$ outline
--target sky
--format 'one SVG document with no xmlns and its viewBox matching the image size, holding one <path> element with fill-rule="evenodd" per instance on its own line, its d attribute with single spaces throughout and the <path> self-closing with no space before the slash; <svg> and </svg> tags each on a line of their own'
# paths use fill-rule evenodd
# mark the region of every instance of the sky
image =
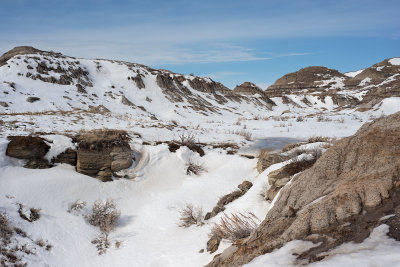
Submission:
<svg viewBox="0 0 400 267">
<path fill-rule="evenodd" d="M 177 0 L 130 1 L 124 0 L 62 0 L 0 0 L 0 50 L 1 54 L 16 46 L 30 45 L 42 50 L 50 50 L 77 57 L 115 59 L 144 64 L 156 68 L 163 68 L 179 73 L 206 76 L 221 82 L 230 88 L 247 81 L 253 82 L 265 89 L 283 75 L 308 66 L 324 66 L 344 72 L 357 70 L 368 67 L 387 58 L 400 57 L 400 0 L 248 0 L 244 1 L 206 0 L 199 1 Z"/>
</svg>

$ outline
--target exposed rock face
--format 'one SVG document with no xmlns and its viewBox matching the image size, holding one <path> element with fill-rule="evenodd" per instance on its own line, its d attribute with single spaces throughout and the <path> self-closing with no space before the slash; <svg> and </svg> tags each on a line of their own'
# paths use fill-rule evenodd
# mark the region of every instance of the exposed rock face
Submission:
<svg viewBox="0 0 400 267">
<path fill-rule="evenodd" d="M 301 254 L 298 258 L 312 261 L 322 259 L 321 254 L 342 243 L 351 241 L 360 242 L 368 237 L 373 228 L 387 221 L 379 219 L 384 216 L 395 213 L 400 204 L 400 112 L 365 125 L 353 136 L 338 141 L 333 147 L 329 148 L 311 168 L 299 174 L 293 178 L 291 184 L 283 187 L 275 204 L 259 227 L 255 230 L 247 240 L 228 249 L 223 253 L 215 258 L 208 266 L 238 266 L 247 263 L 257 256 L 268 253 L 290 241 L 296 239 L 315 241 L 321 242 L 321 244 Z"/>
<path fill-rule="evenodd" d="M 360 73 L 346 82 L 347 86 L 361 89 L 362 88 L 369 87 L 367 94 L 364 97 L 362 101 L 363 107 L 362 105 L 361 109 L 367 109 L 371 108 L 381 100 L 385 98 L 395 96 L 400 97 L 400 65 L 396 65 L 391 63 L 393 59 L 387 59 L 370 67 L 364 70 Z"/>
<path fill-rule="evenodd" d="M 289 157 L 281 155 L 277 153 L 270 153 L 270 152 L 266 150 L 261 152 L 258 158 L 257 167 L 258 172 L 261 173 L 266 169 L 272 165 L 278 163 L 285 161 L 289 159 Z"/>
<path fill-rule="evenodd" d="M 48 160 L 47 159 L 39 158 L 37 159 L 32 159 L 24 166 L 25 168 L 36 169 L 45 169 L 50 168 L 50 164 Z"/>
<path fill-rule="evenodd" d="M 270 172 L 268 176 L 268 180 L 270 187 L 267 191 L 266 195 L 266 199 L 270 200 L 272 201 L 281 188 L 287 184 L 292 176 L 309 168 L 314 164 L 315 160 L 305 160 L 303 161 L 295 161 L 288 164 L 277 170 Z"/>
<path fill-rule="evenodd" d="M 213 209 L 212 211 L 206 214 L 204 219 L 207 220 L 211 218 L 216 216 L 219 213 L 225 210 L 225 206 L 230 203 L 242 196 L 254 185 L 250 182 L 248 181 L 244 181 L 236 187 L 240 188 L 220 198 L 217 204 Z"/>
<path fill-rule="evenodd" d="M 312 66 L 305 68 L 299 70 L 299 71 L 287 74 L 280 78 L 272 85 L 268 87 L 267 94 L 271 96 L 281 96 L 283 92 L 292 92 L 297 90 L 310 89 L 320 89 L 321 86 L 328 88 L 334 83 L 334 79 L 345 81 L 346 77 L 345 75 L 336 70 L 324 67 L 318 66 Z"/>
<path fill-rule="evenodd" d="M 45 142 L 43 138 L 31 136 L 9 136 L 8 139 L 10 141 L 7 147 L 6 154 L 8 156 L 17 158 L 22 159 L 38 159 L 43 158 L 50 148 Z"/>
<path fill-rule="evenodd" d="M 86 134 L 79 137 L 78 138 L 79 145 L 77 153 L 77 171 L 84 174 L 97 178 L 102 181 L 110 181 L 113 173 L 130 167 L 133 163 L 132 156 L 132 151 L 127 141 L 126 133 L 114 131 L 99 131 Z"/>
<path fill-rule="evenodd" d="M 265 102 L 269 110 L 270 109 L 276 105 L 265 93 L 265 92 L 261 90 L 258 86 L 253 83 L 249 82 L 245 82 L 240 85 L 236 86 L 233 91 L 235 93 L 240 95 L 253 96 L 259 95 Z"/>
<path fill-rule="evenodd" d="M 0 101 L 0 106 L 5 107 L 9 107 L 8 103 L 3 101 Z"/>
<path fill-rule="evenodd" d="M 76 166 L 77 162 L 77 151 L 73 149 L 69 148 L 68 148 L 51 161 L 54 163 L 64 163 Z"/>
<path fill-rule="evenodd" d="M 7 52 L 3 54 L 0 58 L 0 67 L 6 64 L 8 60 L 17 55 L 30 54 L 44 52 L 30 46 L 18 46 Z"/>
<path fill-rule="evenodd" d="M 36 97 L 28 97 L 26 100 L 27 102 L 32 103 L 40 100 L 40 98 Z"/>
</svg>

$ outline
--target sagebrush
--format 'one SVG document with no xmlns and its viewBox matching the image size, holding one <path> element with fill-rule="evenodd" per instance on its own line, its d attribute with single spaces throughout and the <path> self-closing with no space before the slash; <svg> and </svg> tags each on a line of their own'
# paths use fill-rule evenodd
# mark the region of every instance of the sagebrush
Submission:
<svg viewBox="0 0 400 267">
<path fill-rule="evenodd" d="M 253 213 L 247 212 L 243 213 L 239 212 L 240 213 L 234 213 L 230 215 L 230 216 L 224 213 L 224 215 L 219 223 L 215 223 L 211 230 L 210 237 L 215 237 L 221 239 L 225 239 L 234 242 L 234 241 L 248 237 L 251 233 L 258 225 L 260 221 Z"/>
<path fill-rule="evenodd" d="M 196 207 L 191 204 L 186 204 L 186 205 L 180 212 L 181 217 L 180 218 L 180 222 L 177 226 L 184 227 L 188 227 L 192 225 L 200 225 L 204 224 L 204 218 L 203 211 L 201 207 Z"/>
</svg>

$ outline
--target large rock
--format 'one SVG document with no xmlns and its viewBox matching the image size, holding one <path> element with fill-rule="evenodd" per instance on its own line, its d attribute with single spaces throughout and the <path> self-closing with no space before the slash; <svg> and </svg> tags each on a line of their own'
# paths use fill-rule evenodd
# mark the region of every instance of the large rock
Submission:
<svg viewBox="0 0 400 267">
<path fill-rule="evenodd" d="M 7 147 L 6 151 L 6 155 L 12 157 L 23 159 L 38 159 L 43 158 L 50 148 L 46 143 L 43 138 L 32 136 L 9 136 L 8 139 L 10 141 Z"/>
<path fill-rule="evenodd" d="M 277 153 L 270 153 L 270 152 L 266 150 L 262 150 L 258 158 L 257 167 L 258 172 L 261 173 L 266 169 L 272 165 L 278 163 L 288 160 L 290 158 L 287 156 L 281 155 Z"/>
<path fill-rule="evenodd" d="M 258 256 L 272 251 L 283 246 L 288 242 L 295 239 L 315 241 L 319 245 L 299 255 L 299 259 L 311 261 L 320 260 L 324 257 L 325 252 L 345 242 L 362 242 L 375 227 L 390 220 L 381 218 L 386 215 L 395 214 L 400 206 L 400 112 L 362 126 L 355 135 L 338 141 L 333 147 L 329 148 L 311 168 L 296 176 L 292 179 L 291 183 L 283 188 L 273 207 L 258 228 L 251 234 L 249 238 L 240 244 L 234 245 L 215 258 L 208 266 L 239 266 L 247 263 Z M 395 225 L 389 229 L 396 229 Z"/>
<path fill-rule="evenodd" d="M 277 170 L 270 172 L 268 176 L 268 181 L 270 186 L 266 193 L 266 200 L 273 200 L 276 195 L 282 187 L 286 185 L 290 180 L 292 176 L 309 168 L 314 164 L 315 160 L 313 159 L 311 160 L 300 160 L 294 161 L 284 166 Z"/>
<path fill-rule="evenodd" d="M 113 173 L 130 167 L 133 163 L 132 156 L 132 151 L 127 141 L 128 141 L 126 133 L 121 131 L 94 131 L 80 136 L 78 137 L 77 164 L 77 171 L 84 174 L 97 178 L 103 181 L 110 181 Z"/>
</svg>

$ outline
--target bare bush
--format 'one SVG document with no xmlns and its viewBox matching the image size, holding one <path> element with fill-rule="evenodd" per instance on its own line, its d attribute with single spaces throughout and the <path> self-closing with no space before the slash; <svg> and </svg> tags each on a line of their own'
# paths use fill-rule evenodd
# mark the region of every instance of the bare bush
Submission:
<svg viewBox="0 0 400 267">
<path fill-rule="evenodd" d="M 92 243 L 95 244 L 97 249 L 98 249 L 99 255 L 104 254 L 111 245 L 109 238 L 109 233 L 114 230 L 117 223 L 120 217 L 120 212 L 117 208 L 114 200 L 110 199 L 104 201 L 98 200 L 94 202 L 92 209 L 92 214 L 86 217 L 90 224 L 99 228 L 101 232 L 99 236 L 96 239 L 92 240 Z"/>
<path fill-rule="evenodd" d="M 29 222 L 32 222 L 38 220 L 40 217 L 40 210 L 42 209 L 34 208 L 30 208 L 29 211 L 29 217 L 26 213 L 25 208 L 24 210 L 24 205 L 20 203 L 18 203 L 19 207 L 18 212 L 20 217 L 25 220 Z"/>
<path fill-rule="evenodd" d="M 180 212 L 181 217 L 180 218 L 180 223 L 177 225 L 180 227 L 189 227 L 192 225 L 203 225 L 204 223 L 204 218 L 203 211 L 201 207 L 195 207 L 191 204 L 186 204 L 186 205 Z"/>
<path fill-rule="evenodd" d="M 100 231 L 107 234 L 113 231 L 120 217 L 120 211 L 116 207 L 115 201 L 111 199 L 108 199 L 104 202 L 100 200 L 95 201 L 92 208 L 92 213 L 87 218 L 89 223 L 94 226 L 99 227 Z"/>
<path fill-rule="evenodd" d="M 189 162 L 187 164 L 187 169 L 186 171 L 187 175 L 199 175 L 204 172 L 206 171 L 206 170 L 202 164 L 196 163 L 191 160 L 189 160 Z"/>
<path fill-rule="evenodd" d="M 69 213 L 74 212 L 81 212 L 83 208 L 87 205 L 87 202 L 85 201 L 83 201 L 79 199 L 75 201 L 68 210 Z"/>
<path fill-rule="evenodd" d="M 220 223 L 215 223 L 211 230 L 210 237 L 215 237 L 221 239 L 226 239 L 232 242 L 241 239 L 248 237 L 251 233 L 258 225 L 260 221 L 254 214 L 250 212 L 243 213 L 239 213 L 228 215 L 224 214 L 224 215 L 221 219 Z"/>
<path fill-rule="evenodd" d="M 179 135 L 179 140 L 178 142 L 182 145 L 189 147 L 189 148 L 192 147 L 196 146 L 196 144 L 195 135 L 192 133 L 187 134 L 181 133 L 183 134 Z"/>
</svg>

